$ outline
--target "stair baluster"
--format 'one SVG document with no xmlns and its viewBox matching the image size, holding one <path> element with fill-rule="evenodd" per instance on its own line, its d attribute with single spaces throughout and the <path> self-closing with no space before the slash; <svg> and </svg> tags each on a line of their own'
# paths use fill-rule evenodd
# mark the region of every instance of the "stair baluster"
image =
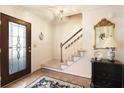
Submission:
<svg viewBox="0 0 124 93">
<path fill-rule="evenodd" d="M 71 56 L 77 52 L 77 48 L 80 46 L 77 46 L 77 43 L 81 37 L 80 36 L 81 34 L 82 36 L 82 32 L 80 35 L 79 34 L 82 30 L 82 28 L 80 29 L 72 36 L 66 41 L 64 43 L 60 43 L 61 53 L 61 62 L 65 62 L 63 61 L 68 60 L 69 57 L 71 60 Z M 68 56 L 66 57 L 67 56 L 62 56 L 64 55 L 63 54 Z M 62 48 L 65 47 L 64 49 Z M 73 47 L 72 48 L 72 46 L 73 46 Z M 64 51 L 64 52 L 63 53 L 63 51 Z M 66 58 L 67 58 L 67 59 L 66 60 Z"/>
</svg>

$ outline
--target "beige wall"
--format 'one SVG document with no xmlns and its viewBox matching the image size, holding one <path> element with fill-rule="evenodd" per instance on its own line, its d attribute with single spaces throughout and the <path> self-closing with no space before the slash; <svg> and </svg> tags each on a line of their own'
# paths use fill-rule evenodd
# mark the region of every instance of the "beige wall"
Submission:
<svg viewBox="0 0 124 93">
<path fill-rule="evenodd" d="M 68 20 L 64 22 L 60 22 L 60 23 L 54 25 L 53 40 L 53 53 L 54 59 L 60 59 L 60 43 L 62 42 L 63 43 L 68 39 L 82 27 L 82 22 L 81 24 L 82 20 L 81 22 L 82 18 L 82 15 L 80 14 L 81 15 L 76 15 L 69 18 L 68 19 Z"/>
<path fill-rule="evenodd" d="M 123 58 L 124 52 L 124 13 L 123 9 L 124 11 L 124 6 L 106 6 L 108 7 L 104 7 L 90 10 L 86 11 L 82 11 L 83 16 L 82 20 L 83 32 L 83 46 L 85 50 L 87 50 L 86 54 L 85 55 L 82 59 L 63 71 L 60 72 L 62 72 L 76 75 L 84 77 L 91 78 L 91 62 L 90 62 L 92 57 L 94 56 L 94 51 L 93 47 L 94 43 L 94 31 L 93 26 L 99 21 L 103 18 L 106 18 L 114 23 L 115 23 L 116 26 L 115 31 L 115 35 L 117 42 L 118 45 L 116 53 L 116 59 L 117 59 L 123 62 L 124 64 L 124 56 Z M 103 57 L 106 58 L 107 58 L 107 50 L 98 50 L 101 51 L 103 53 Z"/>
<path fill-rule="evenodd" d="M 32 54 L 31 56 L 32 64 L 31 62 L 32 67 L 32 71 L 34 71 L 39 68 L 40 68 L 41 63 L 46 62 L 48 60 L 52 59 L 52 50 L 51 43 L 52 45 L 52 41 L 51 37 L 52 39 L 51 24 L 49 22 L 43 19 L 42 18 L 42 17 L 36 15 L 35 16 L 33 12 L 30 12 L 26 10 L 19 7 L 9 6 L 0 6 L 0 11 L 4 13 L 20 19 L 22 19 L 31 23 L 32 25 L 32 34 L 31 32 L 32 36 L 32 40 L 31 43 L 32 41 L 31 47 L 32 45 L 32 52 L 31 50 Z M 38 36 L 41 31 L 44 35 L 44 40 L 42 41 L 39 40 Z M 34 48 L 34 43 L 37 46 L 35 47 Z"/>
<path fill-rule="evenodd" d="M 90 61 L 93 56 L 93 52 L 94 52 L 93 48 L 94 40 L 94 33 L 93 26 L 99 21 L 103 18 L 106 18 L 111 21 L 115 23 L 116 27 L 115 30 L 116 40 L 118 41 L 117 43 L 118 45 L 116 53 L 116 59 L 117 59 L 123 62 L 124 64 L 124 56 L 123 58 L 124 52 L 124 24 L 124 6 L 111 6 L 109 7 L 105 7 L 98 9 L 96 9 L 88 11 L 82 11 L 83 15 L 82 23 L 83 25 L 83 30 L 84 28 L 83 33 L 84 37 L 83 42 L 84 47 L 88 52 L 86 54 L 85 59 L 85 63 L 87 64 L 83 64 L 84 66 L 84 72 L 82 73 L 87 73 L 87 76 L 91 77 L 91 65 Z M 99 50 L 103 53 L 103 55 L 106 59 L 107 55 L 106 50 Z"/>
</svg>

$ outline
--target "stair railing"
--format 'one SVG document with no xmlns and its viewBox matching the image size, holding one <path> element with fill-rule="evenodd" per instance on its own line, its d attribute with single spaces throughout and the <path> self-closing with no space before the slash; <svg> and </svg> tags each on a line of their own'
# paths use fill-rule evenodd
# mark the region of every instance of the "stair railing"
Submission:
<svg viewBox="0 0 124 93">
<path fill-rule="evenodd" d="M 67 52 L 68 51 L 69 54 L 69 49 L 68 48 L 72 48 L 71 46 L 74 45 L 76 42 L 79 41 L 80 38 L 84 35 L 81 33 L 80 35 L 79 34 L 82 31 L 82 28 L 77 31 L 74 35 L 72 35 L 70 38 L 66 40 L 64 43 L 60 43 L 60 48 L 61 48 L 61 62 L 63 62 L 63 46 Z M 72 49 L 73 52 L 75 51 Z M 68 42 L 70 42 L 69 44 Z M 73 40 L 73 39 L 75 39 Z M 76 36 L 77 36 L 77 37 Z M 76 37 L 76 38 L 75 38 Z M 68 50 L 67 49 L 68 49 Z M 71 50 L 70 50 L 71 51 Z"/>
</svg>

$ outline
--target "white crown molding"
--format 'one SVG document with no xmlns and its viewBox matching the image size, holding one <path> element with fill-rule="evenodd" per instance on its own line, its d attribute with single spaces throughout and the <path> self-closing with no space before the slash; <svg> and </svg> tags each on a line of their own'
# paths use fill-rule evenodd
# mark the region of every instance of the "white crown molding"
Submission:
<svg viewBox="0 0 124 93">
<path fill-rule="evenodd" d="M 103 5 L 105 6 L 101 5 L 26 5 L 18 6 L 18 5 L 15 7 L 22 8 L 24 10 L 30 11 L 30 12 L 35 14 L 39 16 L 40 17 L 44 18 L 46 20 L 51 21 L 55 21 L 55 18 L 56 20 L 58 14 L 61 8 L 64 12 L 63 13 L 64 16 L 69 16 L 81 13 L 83 13 L 83 11 L 91 11 L 96 9 L 105 8 L 103 7 L 108 7 L 108 5 Z"/>
</svg>

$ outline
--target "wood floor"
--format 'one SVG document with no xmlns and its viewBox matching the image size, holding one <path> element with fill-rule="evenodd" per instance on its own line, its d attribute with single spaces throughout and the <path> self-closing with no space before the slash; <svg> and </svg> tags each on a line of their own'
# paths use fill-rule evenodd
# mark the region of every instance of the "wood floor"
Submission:
<svg viewBox="0 0 124 93">
<path fill-rule="evenodd" d="M 76 76 L 68 74 L 58 72 L 46 69 L 42 69 L 44 68 L 40 69 L 33 73 L 27 75 L 9 84 L 3 87 L 6 88 L 22 88 L 28 85 L 32 82 L 38 78 L 42 76 L 47 76 L 55 78 L 61 80 L 69 82 L 75 84 L 82 86 L 89 87 L 90 85 L 90 79 Z"/>
</svg>

